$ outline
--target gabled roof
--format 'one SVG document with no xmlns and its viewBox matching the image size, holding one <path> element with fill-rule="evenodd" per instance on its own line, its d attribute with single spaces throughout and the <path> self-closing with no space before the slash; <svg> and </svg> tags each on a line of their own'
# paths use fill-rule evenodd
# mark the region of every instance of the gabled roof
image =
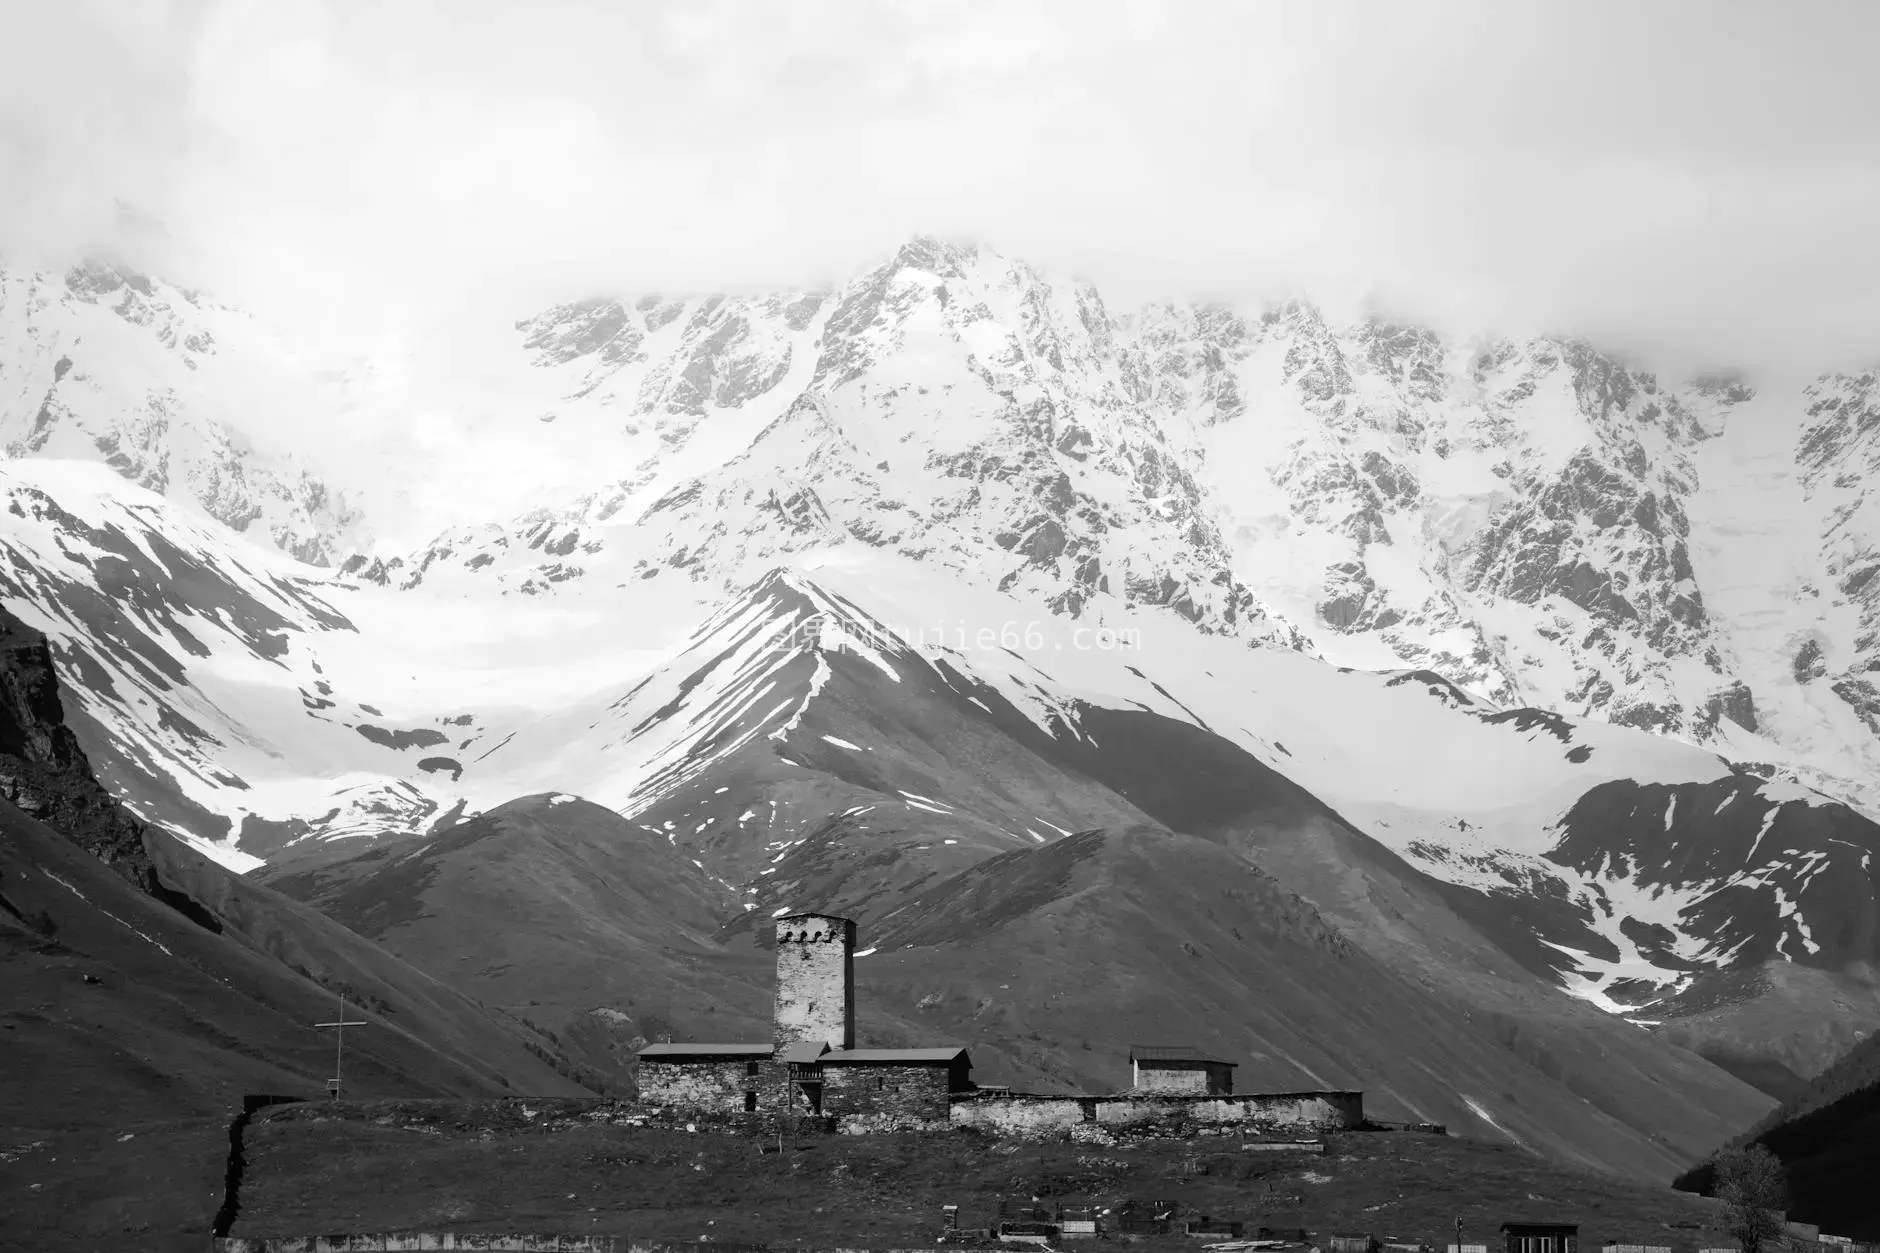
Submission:
<svg viewBox="0 0 1880 1253">
<path fill-rule="evenodd" d="M 640 1058 L 655 1057 L 770 1057 L 773 1052 L 773 1044 L 769 1042 L 759 1043 L 712 1043 L 671 1042 L 648 1045 L 637 1054 Z"/>
<path fill-rule="evenodd" d="M 825 1041 L 805 1041 L 786 1046 L 777 1056 L 780 1061 L 796 1064 L 806 1064 L 818 1062 L 831 1050 Z"/>
<path fill-rule="evenodd" d="M 964 1047 L 933 1047 L 896 1049 L 885 1048 L 836 1050 L 823 1055 L 820 1060 L 825 1064 L 872 1063 L 929 1064 L 936 1063 L 949 1063 L 957 1059 L 964 1060 L 971 1065 Z"/>
<path fill-rule="evenodd" d="M 1180 1062 L 1205 1063 L 1231 1066 L 1236 1064 L 1211 1057 L 1198 1049 L 1188 1046 L 1161 1046 L 1131 1045 L 1129 1059 L 1131 1063 L 1146 1062 Z"/>
</svg>

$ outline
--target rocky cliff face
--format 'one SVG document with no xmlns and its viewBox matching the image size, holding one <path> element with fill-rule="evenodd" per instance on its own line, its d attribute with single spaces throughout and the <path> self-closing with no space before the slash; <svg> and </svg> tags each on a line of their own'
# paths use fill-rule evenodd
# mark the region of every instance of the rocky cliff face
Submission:
<svg viewBox="0 0 1880 1253">
<path fill-rule="evenodd" d="M 144 826 L 100 786 L 79 743 L 65 723 L 54 662 L 45 637 L 0 606 L 0 796 L 77 843 L 148 892 L 158 886 L 150 857 L 143 844 Z"/>
<path fill-rule="evenodd" d="M 1808 497 L 1818 503 L 1825 516 L 1819 538 L 1831 602 L 1851 610 L 1855 625 L 1851 646 L 1829 650 L 1818 636 L 1800 640 L 1791 662 L 1797 684 L 1824 684 L 1852 710 L 1869 733 L 1880 734 L 1880 577 L 1880 502 L 1871 486 L 1880 472 L 1880 375 L 1870 371 L 1858 375 L 1836 374 L 1825 377 L 1807 389 L 1807 423 L 1800 440 L 1798 460 Z"/>
</svg>

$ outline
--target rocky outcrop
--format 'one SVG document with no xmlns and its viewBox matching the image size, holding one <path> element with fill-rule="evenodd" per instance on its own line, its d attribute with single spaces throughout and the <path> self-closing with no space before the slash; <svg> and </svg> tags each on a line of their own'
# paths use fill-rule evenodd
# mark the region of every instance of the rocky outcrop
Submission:
<svg viewBox="0 0 1880 1253">
<path fill-rule="evenodd" d="M 1825 523 L 1819 538 L 1824 567 L 1831 582 L 1825 589 L 1828 608 L 1851 607 L 1858 625 L 1850 646 L 1831 656 L 1817 637 L 1803 641 L 1794 661 L 1797 681 L 1827 680 L 1828 686 L 1872 733 L 1880 735 L 1880 580 L 1880 496 L 1871 485 L 1880 481 L 1880 372 L 1826 375 L 1807 390 L 1806 424 L 1796 450 L 1808 496 L 1822 507 Z"/>
<path fill-rule="evenodd" d="M 0 606 L 0 793 L 20 810 L 54 828 L 147 891 L 158 885 L 143 841 L 145 827 L 100 786 L 79 743 L 65 723 L 53 659 L 45 637 Z"/>
<path fill-rule="evenodd" d="M 190 893 L 163 881 L 158 857 L 168 856 L 171 868 L 204 862 L 172 840 L 167 848 L 153 848 L 152 840 L 166 838 L 133 815 L 101 786 L 74 734 L 66 725 L 54 663 L 45 637 L 0 605 L 0 796 L 96 857 L 138 889 L 208 931 L 222 933 L 223 922 Z"/>
</svg>

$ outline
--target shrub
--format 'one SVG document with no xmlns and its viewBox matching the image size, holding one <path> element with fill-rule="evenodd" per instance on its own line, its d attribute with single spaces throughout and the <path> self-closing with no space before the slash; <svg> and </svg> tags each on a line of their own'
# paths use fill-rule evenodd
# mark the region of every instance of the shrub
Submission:
<svg viewBox="0 0 1880 1253">
<path fill-rule="evenodd" d="M 1715 1196 L 1725 1203 L 1730 1234 L 1738 1241 L 1744 1253 L 1760 1253 L 1765 1245 L 1776 1243 L 1784 1234 L 1784 1212 L 1787 1202 L 1787 1190 L 1782 1162 L 1761 1144 L 1752 1144 L 1744 1148 L 1728 1150 L 1717 1157 L 1715 1167 Z"/>
</svg>

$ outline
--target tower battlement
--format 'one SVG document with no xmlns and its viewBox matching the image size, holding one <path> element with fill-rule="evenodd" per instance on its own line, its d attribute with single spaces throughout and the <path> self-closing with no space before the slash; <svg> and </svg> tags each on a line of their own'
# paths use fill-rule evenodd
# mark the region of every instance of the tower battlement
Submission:
<svg viewBox="0 0 1880 1253">
<path fill-rule="evenodd" d="M 823 1042 L 833 1049 L 854 1048 L 854 994 L 853 961 L 857 930 L 853 920 L 827 915 L 796 913 L 776 920 L 776 993 L 774 1019 L 775 1047 L 780 1051 L 793 1044 Z"/>
</svg>

